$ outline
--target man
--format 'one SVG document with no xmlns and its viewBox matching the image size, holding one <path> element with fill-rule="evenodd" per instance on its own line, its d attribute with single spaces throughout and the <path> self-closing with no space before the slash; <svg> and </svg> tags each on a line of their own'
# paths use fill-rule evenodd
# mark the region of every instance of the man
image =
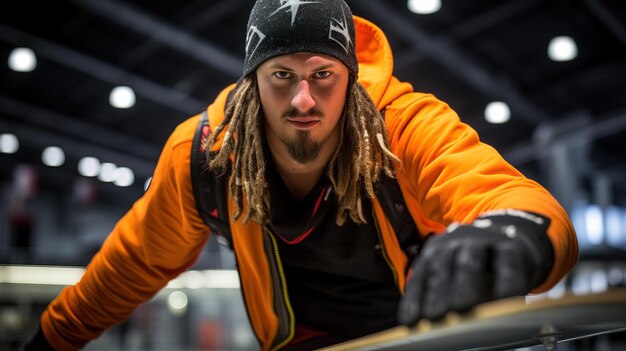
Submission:
<svg viewBox="0 0 626 351">
<path fill-rule="evenodd" d="M 324 0 L 300 2 L 298 6 L 277 0 L 258 0 L 249 16 L 243 79 L 224 90 L 207 110 L 208 127 L 198 128 L 201 115 L 182 122 L 166 143 L 148 191 L 119 222 L 76 286 L 66 288 L 43 312 L 40 330 L 29 347 L 63 350 L 76 350 L 112 325 L 128 317 L 137 306 L 194 263 L 210 233 L 202 217 L 202 197 L 217 197 L 221 189 L 207 189 L 199 196 L 191 178 L 226 176 L 228 232 L 235 255 L 250 322 L 263 350 L 315 348 L 426 318 L 438 319 L 450 311 L 462 311 L 486 300 L 548 290 L 572 268 L 577 258 L 576 236 L 564 210 L 544 188 L 520 174 L 477 136 L 448 106 L 431 95 L 412 92 L 412 87 L 392 76 L 392 53 L 384 34 L 372 23 L 352 15 L 344 1 Z M 398 184 L 402 201 L 397 208 L 408 216 L 410 223 L 399 230 L 384 204 L 387 184 Z M 201 148 L 208 158 L 208 168 L 196 170 L 191 157 L 196 130 L 206 131 Z"/>
</svg>

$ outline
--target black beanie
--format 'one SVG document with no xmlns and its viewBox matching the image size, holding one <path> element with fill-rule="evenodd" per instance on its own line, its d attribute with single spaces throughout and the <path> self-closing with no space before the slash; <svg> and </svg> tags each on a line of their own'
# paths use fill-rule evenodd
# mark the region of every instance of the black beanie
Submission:
<svg viewBox="0 0 626 351">
<path fill-rule="evenodd" d="M 358 65 L 355 46 L 355 32 L 352 14 L 347 4 L 342 0 L 257 0 L 250 14 L 247 29 L 244 68 L 244 76 L 252 72 L 265 61 L 275 56 L 298 52 L 308 52 L 325 54 L 339 59 L 354 73 L 358 73 Z"/>
</svg>

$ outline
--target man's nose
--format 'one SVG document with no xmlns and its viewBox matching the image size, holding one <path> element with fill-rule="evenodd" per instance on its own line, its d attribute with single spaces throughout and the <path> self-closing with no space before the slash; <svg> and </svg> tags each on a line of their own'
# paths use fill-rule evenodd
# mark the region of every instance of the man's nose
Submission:
<svg viewBox="0 0 626 351">
<path fill-rule="evenodd" d="M 296 92 L 293 98 L 292 97 L 291 105 L 300 112 L 304 112 L 308 111 L 316 105 L 315 101 L 311 95 L 308 81 L 302 79 L 298 84 Z"/>
</svg>

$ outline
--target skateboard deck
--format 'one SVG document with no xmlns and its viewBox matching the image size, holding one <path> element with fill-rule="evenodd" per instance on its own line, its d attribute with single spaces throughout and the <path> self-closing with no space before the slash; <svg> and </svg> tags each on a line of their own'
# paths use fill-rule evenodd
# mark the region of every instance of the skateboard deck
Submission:
<svg viewBox="0 0 626 351">
<path fill-rule="evenodd" d="M 427 320 L 422 320 L 414 327 L 401 326 L 343 343 L 320 349 L 324 351 L 371 350 L 427 350 L 431 351 L 442 350 L 504 350 L 543 344 L 549 350 L 553 349 L 556 343 L 576 339 L 626 330 L 626 289 L 620 288 L 597 294 L 579 295 L 567 294 L 558 299 L 543 298 L 528 303 L 524 297 L 507 298 L 478 305 L 470 311 L 462 314 L 451 313 L 441 320 L 432 322 Z"/>
</svg>

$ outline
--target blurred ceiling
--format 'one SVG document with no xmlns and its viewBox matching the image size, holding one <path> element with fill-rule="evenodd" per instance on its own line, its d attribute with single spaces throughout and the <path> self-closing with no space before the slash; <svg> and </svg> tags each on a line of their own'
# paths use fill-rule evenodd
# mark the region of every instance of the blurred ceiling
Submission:
<svg viewBox="0 0 626 351">
<path fill-rule="evenodd" d="M 20 140 L 20 150 L 14 154 L 0 154 L 0 179 L 11 179 L 14 166 L 27 162 L 37 167 L 40 187 L 67 193 L 78 176 L 75 165 L 82 156 L 92 156 L 134 170 L 136 183 L 127 189 L 100 183 L 104 201 L 125 205 L 142 193 L 144 180 L 150 176 L 164 141 L 178 123 L 202 110 L 224 86 L 235 81 L 241 73 L 246 22 L 253 0 L 206 1 L 177 1 L 62 0 L 56 1 L 18 1 L 3 9 L 0 18 L 0 133 L 14 133 Z M 483 140 L 497 148 L 510 162 L 533 175 L 539 174 L 538 161 L 545 136 L 568 145 L 582 144 L 587 155 L 580 175 L 581 187 L 587 187 L 596 173 L 609 177 L 615 203 L 626 203 L 626 19 L 626 4 L 619 0 L 443 0 L 442 10 L 428 16 L 409 13 L 406 1 L 347 0 L 354 13 L 378 24 L 386 33 L 395 55 L 395 75 L 412 83 L 417 90 L 431 92 L 450 104 L 465 122 L 477 129 Z M 552 62 L 546 55 L 549 39 L 562 35 L 573 36 L 578 46 L 579 57 L 569 62 Z M 28 73 L 10 71 L 6 64 L 11 49 L 23 46 L 33 48 L 38 60 L 37 69 Z M 109 93 L 116 84 L 134 88 L 138 103 L 131 109 L 117 109 L 109 106 Z M 504 124 L 488 124 L 483 117 L 484 107 L 491 101 L 507 101 L 512 111 L 511 121 Z M 54 144 L 64 148 L 67 162 L 56 169 L 40 165 L 41 149 Z"/>
</svg>

